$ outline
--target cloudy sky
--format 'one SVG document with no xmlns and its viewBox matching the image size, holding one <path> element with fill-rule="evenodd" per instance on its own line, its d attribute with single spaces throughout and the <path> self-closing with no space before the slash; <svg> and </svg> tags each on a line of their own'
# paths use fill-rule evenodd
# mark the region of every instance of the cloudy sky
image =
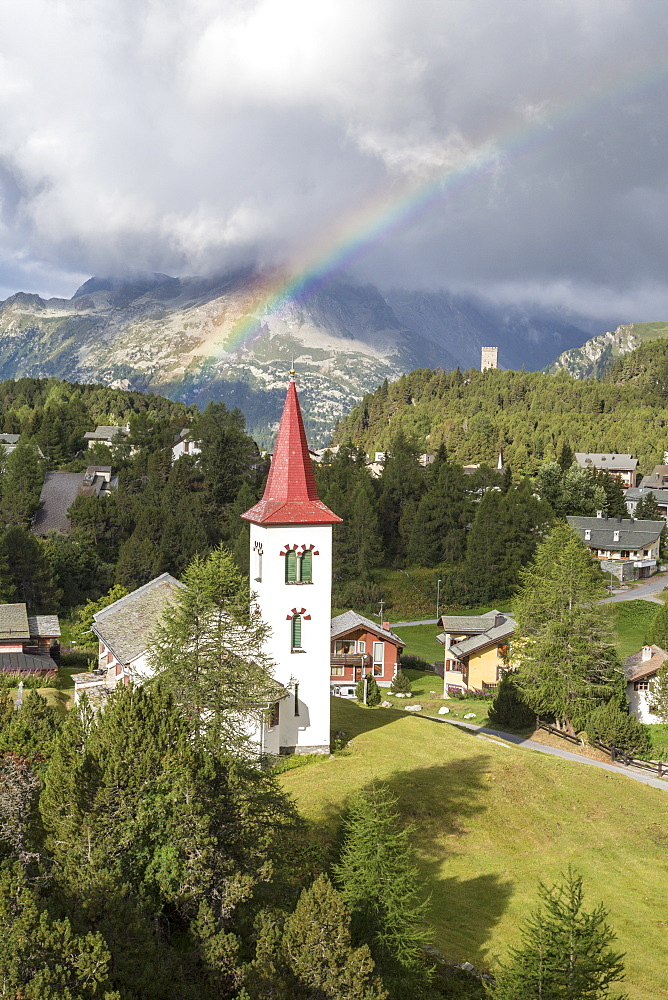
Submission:
<svg viewBox="0 0 668 1000">
<path fill-rule="evenodd" d="M 293 268 L 336 265 L 383 286 L 471 289 L 502 299 L 527 299 L 636 320 L 667 319 L 668 157 L 668 6 L 664 0 L 100 0 L 3 0 L 0 24 L 0 295 L 20 289 L 68 295 L 89 275 L 155 270 L 177 274 L 216 273 L 243 261 Z"/>
</svg>

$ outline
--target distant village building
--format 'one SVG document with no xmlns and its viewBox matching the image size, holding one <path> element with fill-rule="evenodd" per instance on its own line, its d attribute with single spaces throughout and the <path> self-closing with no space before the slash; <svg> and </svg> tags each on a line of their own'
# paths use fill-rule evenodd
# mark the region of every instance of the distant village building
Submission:
<svg viewBox="0 0 668 1000">
<path fill-rule="evenodd" d="M 498 347 L 481 347 L 481 373 L 488 369 L 498 369 Z"/>
<path fill-rule="evenodd" d="M 651 576 L 656 571 L 659 555 L 661 531 L 665 528 L 665 521 L 628 519 L 620 517 L 610 518 L 599 512 L 596 517 L 568 516 L 565 520 L 573 527 L 590 550 L 593 557 L 600 561 L 602 571 L 611 573 L 621 581 Z"/>
<path fill-rule="evenodd" d="M 172 448 L 172 461 L 176 462 L 181 455 L 196 455 L 201 454 L 200 442 L 193 440 L 191 430 L 185 427 L 181 432 L 175 435 L 174 442 Z"/>
<path fill-rule="evenodd" d="M 29 615 L 25 603 L 0 605 L 0 673 L 17 672 L 39 673 L 48 676 L 56 672 L 60 656 L 60 627 L 57 615 Z"/>
<path fill-rule="evenodd" d="M 575 452 L 575 461 L 584 469 L 606 471 L 620 480 L 625 487 L 633 487 L 636 483 L 636 473 L 638 460 L 629 454 L 601 453 L 579 453 Z"/>
<path fill-rule="evenodd" d="M 108 466 L 90 466 L 83 472 L 78 473 L 60 472 L 47 472 L 40 495 L 40 505 L 33 519 L 31 530 L 38 536 L 46 536 L 51 530 L 64 534 L 69 534 L 73 528 L 67 512 L 78 496 L 91 496 L 98 497 L 107 496 L 118 486 L 118 477 L 112 475 L 112 469 Z"/>
<path fill-rule="evenodd" d="M 628 512 L 630 517 L 634 518 L 637 507 L 641 500 L 647 497 L 651 494 L 654 498 L 663 518 L 668 522 L 668 488 L 654 488 L 645 486 L 647 480 L 643 479 L 642 484 L 638 487 L 629 488 L 625 492 L 625 499 Z"/>
<path fill-rule="evenodd" d="M 331 667 L 330 686 L 333 695 L 345 697 L 354 697 L 357 682 L 367 674 L 373 676 L 380 687 L 389 687 L 399 668 L 399 659 L 404 645 L 400 637 L 391 631 L 387 622 L 379 625 L 351 610 L 331 619 Z"/>
<path fill-rule="evenodd" d="M 627 683 L 626 694 L 629 705 L 629 711 L 642 722 L 648 724 L 654 724 L 663 722 L 654 712 L 654 707 L 652 703 L 652 684 L 659 670 L 668 657 L 668 653 L 656 645 L 645 645 L 641 650 L 628 657 L 624 663 L 624 672 Z"/>
<path fill-rule="evenodd" d="M 513 618 L 495 609 L 483 615 L 457 616 L 442 616 L 438 623 L 444 631 L 436 638 L 444 647 L 445 666 L 444 673 L 444 697 L 448 696 L 448 688 L 482 691 L 495 689 L 504 672 L 508 669 L 510 661 L 510 640 L 516 629 L 516 624 Z"/>
<path fill-rule="evenodd" d="M 114 444 L 117 438 L 129 435 L 129 425 L 123 426 L 119 426 L 99 425 L 95 431 L 84 432 L 84 438 L 88 443 L 88 447 L 92 447 L 97 444 L 103 444 L 110 447 Z"/>
<path fill-rule="evenodd" d="M 641 487 L 646 490 L 655 489 L 668 488 L 668 464 L 654 466 L 653 472 L 649 475 L 644 477 L 641 482 Z"/>
</svg>

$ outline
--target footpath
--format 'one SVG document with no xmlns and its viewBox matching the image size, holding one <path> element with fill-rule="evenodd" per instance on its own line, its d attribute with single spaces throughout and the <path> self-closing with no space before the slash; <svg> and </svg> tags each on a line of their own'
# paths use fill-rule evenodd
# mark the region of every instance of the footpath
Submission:
<svg viewBox="0 0 668 1000">
<path fill-rule="evenodd" d="M 549 755 L 556 756 L 575 764 L 596 767 L 603 770 L 623 775 L 641 783 L 664 790 L 668 791 L 668 780 L 652 776 L 625 766 L 598 761 L 558 747 L 551 747 L 521 736 L 458 720 L 453 720 L 427 715 L 420 715 L 416 713 L 414 717 L 426 719 L 433 722 L 456 726 L 467 730 L 483 738 L 494 738 L 510 744 Z"/>
</svg>

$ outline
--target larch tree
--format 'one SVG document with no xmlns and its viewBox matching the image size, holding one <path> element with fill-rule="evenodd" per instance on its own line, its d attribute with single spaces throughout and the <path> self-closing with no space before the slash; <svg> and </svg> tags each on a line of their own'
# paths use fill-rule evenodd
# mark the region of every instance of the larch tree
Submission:
<svg viewBox="0 0 668 1000">
<path fill-rule="evenodd" d="M 194 732 L 201 738 L 212 740 L 214 745 L 240 749 L 264 710 L 280 696 L 279 687 L 271 676 L 270 664 L 262 650 L 268 628 L 252 605 L 247 583 L 227 550 L 220 545 L 205 558 L 197 556 L 186 570 L 183 579 L 184 586 L 177 595 L 175 603 L 165 611 L 149 649 L 150 662 L 163 687 L 172 693 L 177 703 L 191 719 Z"/>
<path fill-rule="evenodd" d="M 537 548 L 534 561 L 521 572 L 522 585 L 514 601 L 514 611 L 518 627 L 513 643 L 513 661 L 519 669 L 515 679 L 525 701 L 538 714 L 553 716 L 570 731 L 584 728 L 588 713 L 615 697 L 621 706 L 624 699 L 624 675 L 614 646 L 606 611 L 597 603 L 604 591 L 600 573 L 585 545 L 568 525 L 557 524 L 547 538 Z"/>
<path fill-rule="evenodd" d="M 528 917 L 523 927 L 520 947 L 510 951 L 509 960 L 504 964 L 493 985 L 485 984 L 487 995 L 493 1000 L 612 1000 L 626 1000 L 615 988 L 624 977 L 623 955 L 611 949 L 616 936 L 607 922 L 608 913 L 601 903 L 589 912 L 585 908 L 581 876 L 569 869 L 558 884 L 548 888 L 541 882 L 539 892 L 543 904 Z"/>
</svg>

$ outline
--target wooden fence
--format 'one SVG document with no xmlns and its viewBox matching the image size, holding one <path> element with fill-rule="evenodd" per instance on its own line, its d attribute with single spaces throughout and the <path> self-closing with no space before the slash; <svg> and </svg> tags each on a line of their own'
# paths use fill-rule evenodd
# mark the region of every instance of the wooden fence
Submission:
<svg viewBox="0 0 668 1000">
<path fill-rule="evenodd" d="M 660 777 L 668 779 L 668 763 L 660 762 L 650 762 L 637 759 L 616 748 L 604 744 L 597 740 L 589 740 L 587 744 L 581 739 L 565 732 L 537 718 L 536 727 L 578 746 L 588 745 L 597 748 L 609 756 L 612 762 L 630 766 L 657 774 Z"/>
</svg>

